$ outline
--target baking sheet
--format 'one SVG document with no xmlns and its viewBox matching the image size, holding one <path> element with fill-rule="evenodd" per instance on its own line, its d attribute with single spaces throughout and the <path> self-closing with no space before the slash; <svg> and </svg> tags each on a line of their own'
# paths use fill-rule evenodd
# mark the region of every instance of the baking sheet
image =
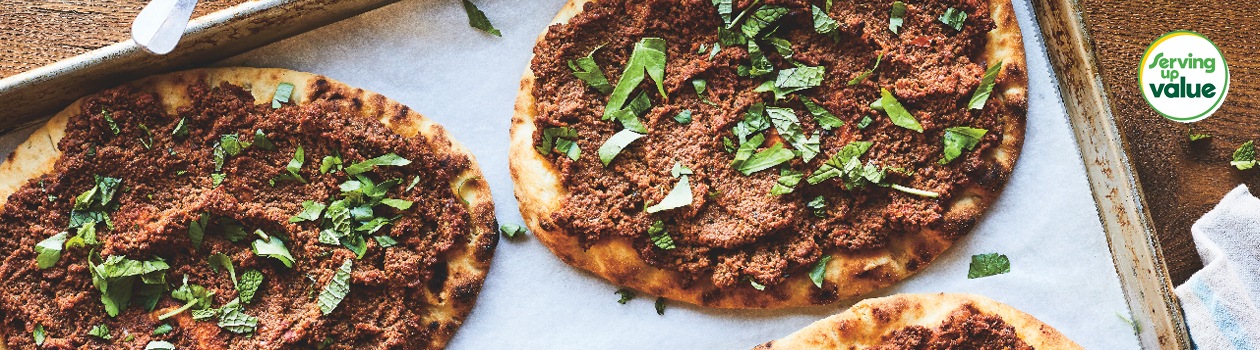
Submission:
<svg viewBox="0 0 1260 350">
<path fill-rule="evenodd" d="M 985 295 L 1030 313 L 1090 349 L 1138 349 L 1132 328 L 1121 317 L 1129 317 L 1084 172 L 1028 2 L 1014 1 L 1025 40 L 1030 78 L 1028 129 L 1024 149 L 1006 189 L 975 229 L 918 275 L 870 296 L 880 296 L 904 292 L 965 292 Z M 459 1 L 408 0 L 228 59 L 219 65 L 279 67 L 318 73 L 394 98 L 442 124 L 477 157 L 494 194 L 499 222 L 521 223 L 508 170 L 508 129 L 520 76 L 529 61 L 535 36 L 542 32 L 564 0 L 540 0 L 527 3 L 505 0 L 476 1 L 505 36 L 501 39 L 469 28 Z M 654 349 L 662 348 L 745 349 L 792 332 L 816 320 L 844 310 L 853 300 L 830 306 L 771 311 L 739 311 L 707 309 L 671 302 L 662 317 L 653 311 L 653 296 L 643 295 L 625 305 L 617 304 L 616 286 L 559 262 L 536 239 L 502 240 L 477 305 L 449 348 L 454 349 Z M 966 274 L 971 255 L 998 251 L 1011 257 L 1012 273 L 968 281 Z M 30 132 L 23 131 L 0 138 L 0 150 L 6 154 Z"/>
</svg>

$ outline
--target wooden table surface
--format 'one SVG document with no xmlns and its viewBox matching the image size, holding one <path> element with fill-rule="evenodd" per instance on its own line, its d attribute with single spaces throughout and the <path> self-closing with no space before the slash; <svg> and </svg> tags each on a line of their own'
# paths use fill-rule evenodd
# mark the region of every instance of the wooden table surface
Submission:
<svg viewBox="0 0 1260 350">
<path fill-rule="evenodd" d="M 1130 155 L 1139 176 L 1174 283 L 1182 282 L 1201 266 L 1190 235 L 1190 225 L 1214 205 L 1228 190 L 1241 183 L 1260 186 L 1260 176 L 1254 171 L 1236 171 L 1228 165 L 1232 151 L 1243 141 L 1260 138 L 1256 90 L 1260 75 L 1260 45 L 1260 2 L 1250 1 L 1218 6 L 1196 6 L 1187 10 L 1188 3 L 1165 0 L 1138 2 L 1082 0 L 1086 22 L 1095 42 L 1104 82 L 1110 95 L 1113 111 L 1128 142 Z M 9 76 L 127 39 L 131 22 L 147 0 L 0 0 L 0 78 Z M 1178 29 L 1189 29 L 1203 33 L 1221 46 L 1230 68 L 1232 83 L 1226 102 L 1214 116 L 1194 124 L 1195 128 L 1214 135 L 1210 140 L 1191 143 L 1186 136 L 1188 125 L 1163 119 L 1145 104 L 1137 88 L 1136 75 L 1138 62 L 1147 45 L 1163 33 Z M 193 17 L 200 16 L 247 0 L 201 0 Z"/>
<path fill-rule="evenodd" d="M 1255 192 L 1260 190 L 1260 175 L 1256 170 L 1238 171 L 1229 165 L 1233 151 L 1243 142 L 1260 139 L 1260 95 L 1257 90 L 1260 86 L 1260 45 L 1260 1 L 1239 1 L 1216 4 L 1163 0 L 1136 2 L 1104 0 L 1083 0 L 1081 4 L 1087 27 L 1094 41 L 1098 63 L 1114 114 L 1128 146 L 1129 156 L 1137 172 L 1173 282 L 1179 285 L 1202 266 L 1191 237 L 1190 226 L 1208 211 L 1231 189 L 1244 182 Z M 1213 116 L 1192 125 L 1195 130 L 1213 135 L 1210 139 L 1192 142 L 1187 137 L 1190 125 L 1164 119 L 1145 103 L 1138 86 L 1137 75 L 1140 59 L 1148 45 L 1163 34 L 1175 30 L 1194 30 L 1215 41 L 1222 51 L 1230 70 L 1231 83 L 1225 103 Z"/>
<path fill-rule="evenodd" d="M 131 22 L 149 0 L 0 0 L 0 78 L 6 77 L 106 46 L 129 39 Z M 235 5 L 247 0 L 200 0 L 192 16 L 196 17 Z"/>
</svg>

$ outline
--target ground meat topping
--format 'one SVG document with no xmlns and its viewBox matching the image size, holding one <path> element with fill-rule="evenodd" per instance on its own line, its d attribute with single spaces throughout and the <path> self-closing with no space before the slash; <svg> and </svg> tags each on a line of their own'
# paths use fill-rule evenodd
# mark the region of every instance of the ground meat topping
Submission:
<svg viewBox="0 0 1260 350">
<path fill-rule="evenodd" d="M 39 326 L 48 334 L 42 348 L 144 348 L 149 341 L 169 341 L 180 349 L 377 348 L 420 348 L 437 332 L 425 322 L 427 297 L 440 288 L 447 273 L 441 255 L 471 233 L 470 214 L 450 186 L 455 176 L 472 165 L 465 156 L 441 154 L 428 147 L 424 137 L 402 138 L 378 122 L 325 99 L 276 109 L 267 104 L 256 105 L 250 92 L 226 83 L 214 88 L 201 83 L 190 86 L 191 105 L 168 113 L 155 93 L 126 86 L 109 90 L 82 103 L 79 114 L 71 117 L 58 147 L 63 154 L 52 173 L 34 179 L 11 196 L 0 215 L 0 251 L 10 252 L 0 265 L 0 309 L 9 348 L 35 348 L 32 332 Z M 38 268 L 36 244 L 67 229 L 78 196 L 107 178 L 119 180 L 111 199 L 95 207 L 108 217 L 94 228 L 97 244 L 69 244 L 51 267 Z M 381 197 L 411 202 L 352 208 L 355 235 L 324 245 L 333 210 L 325 211 L 323 220 L 291 221 L 307 201 L 325 204 L 360 194 L 345 189 L 353 177 L 359 186 L 375 183 Z M 129 282 L 120 293 L 131 293 L 130 304 L 114 317 L 108 316 L 88 262 L 95 266 L 120 257 L 169 267 Z M 246 271 L 257 270 L 264 277 L 251 301 L 238 303 L 242 318 L 194 317 L 210 308 L 222 310 L 240 297 L 233 278 L 207 258 L 221 252 L 234 266 L 236 280 L 245 281 Z M 348 294 L 325 316 L 321 292 L 345 261 L 353 261 Z M 379 166 L 354 176 L 347 175 L 350 165 L 391 153 L 411 161 L 408 165 Z M 207 305 L 196 303 L 184 312 L 176 312 L 187 303 L 174 293 L 186 281 L 213 293 Z M 289 268 L 280 255 L 257 247 L 262 235 L 281 242 L 293 259 Z M 366 217 L 387 218 L 384 225 L 362 228 L 357 220 Z M 89 330 L 101 324 L 109 329 L 111 340 L 88 335 Z M 243 147 L 232 151 L 224 135 L 235 136 Z M 256 318 L 256 327 L 233 328 L 250 317 Z M 191 225 L 205 232 L 196 247 Z M 152 334 L 162 323 L 173 326 L 167 334 Z M 158 293 L 156 304 L 146 305 L 146 293 Z M 305 158 L 293 167 L 299 146 Z M 362 246 L 362 257 L 348 247 Z M 159 321 L 157 316 L 169 313 L 175 316 Z M 339 157 L 341 166 L 324 158 Z"/>
<path fill-rule="evenodd" d="M 719 288 L 754 282 L 769 286 L 811 267 L 825 253 L 876 249 L 905 232 L 942 226 L 944 207 L 960 188 L 976 183 L 984 151 L 997 146 L 1002 136 L 1001 115 L 1010 112 L 993 98 L 980 111 L 966 108 L 989 63 L 978 61 L 992 27 L 987 1 L 911 2 L 898 35 L 887 28 L 893 1 L 835 2 L 827 14 L 838 23 L 833 35 L 816 32 L 810 2 L 801 0 L 735 1 L 734 17 L 750 6 L 781 6 L 788 11 L 767 30 L 775 40 L 758 40 L 762 52 L 778 71 L 794 67 L 824 67 L 822 84 L 775 99 L 774 93 L 756 91 L 765 80 L 775 81 L 775 73 L 749 78 L 750 51 L 746 45 L 718 45 L 724 20 L 710 0 L 599 1 L 587 3 L 582 12 L 565 24 L 552 26 L 535 49 L 533 95 L 537 97 L 536 144 L 547 142 L 546 129 L 572 127 L 581 156 L 574 160 L 563 152 L 548 152 L 569 192 L 565 206 L 551 217 L 557 226 L 587 245 L 619 235 L 633 240 L 642 258 L 652 266 L 683 272 L 691 281 L 709 276 Z M 609 96 L 574 75 L 569 61 L 591 55 L 613 85 L 617 83 L 637 42 L 646 37 L 662 38 L 667 44 L 664 86 L 667 96 L 660 96 L 652 78 L 645 78 L 638 88 L 653 104 L 640 118 L 648 133 L 627 146 L 605 167 L 594 151 L 624 126 L 614 120 L 601 120 Z M 819 135 L 819 154 L 807 163 L 800 154 L 779 166 L 745 175 L 731 165 L 740 142 L 732 130 L 756 104 L 793 109 L 804 135 Z M 790 194 L 770 195 L 784 168 L 811 176 L 838 151 L 852 141 L 871 141 L 872 147 L 859 159 L 877 169 L 889 169 L 882 185 L 896 184 L 939 194 L 939 198 L 928 198 L 879 186 L 845 189 L 839 177 L 811 185 L 802 180 Z M 948 164 L 941 164 L 944 129 L 963 125 L 988 130 L 976 146 Z M 689 178 L 693 199 L 689 206 L 648 214 L 644 207 L 660 202 L 679 179 L 669 173 L 676 162 L 695 171 Z M 884 112 L 871 108 L 883 88 L 895 92 L 895 98 L 922 124 L 922 134 L 893 124 Z M 827 130 L 807 109 L 801 98 L 806 97 L 844 122 Z M 660 220 L 678 248 L 665 250 L 651 242 L 646 229 Z M 936 19 L 951 6 L 968 13 L 961 32 Z M 771 126 L 760 151 L 788 141 Z M 868 78 L 853 85 L 847 83 L 872 67 L 882 53 L 880 64 Z M 690 110 L 692 122 L 680 123 L 674 116 Z M 704 97 L 698 94 L 694 81 L 705 81 Z M 782 49 L 782 42 L 790 43 L 790 53 Z"/>
<path fill-rule="evenodd" d="M 1014 328 L 1005 322 L 999 316 L 984 314 L 970 305 L 966 305 L 952 312 L 942 324 L 932 330 L 921 326 L 909 326 L 892 332 L 884 337 L 882 343 L 871 349 L 877 350 L 938 350 L 961 349 L 990 350 L 1030 350 L 1034 349 L 1019 338 Z"/>
</svg>

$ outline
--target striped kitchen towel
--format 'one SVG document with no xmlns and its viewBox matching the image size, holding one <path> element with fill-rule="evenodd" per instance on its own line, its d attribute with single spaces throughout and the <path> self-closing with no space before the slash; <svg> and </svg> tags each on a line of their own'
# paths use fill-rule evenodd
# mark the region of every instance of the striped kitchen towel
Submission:
<svg viewBox="0 0 1260 350">
<path fill-rule="evenodd" d="M 1241 185 L 1226 195 L 1220 203 L 1192 225 L 1191 234 L 1205 266 L 1174 290 L 1180 299 L 1193 343 L 1197 349 L 1260 349 L 1260 287 L 1260 199 L 1250 194 L 1246 185 Z"/>
</svg>

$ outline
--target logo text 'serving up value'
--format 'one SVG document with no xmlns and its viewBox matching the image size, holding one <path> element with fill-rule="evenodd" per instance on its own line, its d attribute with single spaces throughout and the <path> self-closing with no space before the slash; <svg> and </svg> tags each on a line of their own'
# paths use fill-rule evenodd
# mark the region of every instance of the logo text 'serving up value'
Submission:
<svg viewBox="0 0 1260 350">
<path fill-rule="evenodd" d="M 1143 96 L 1153 109 L 1168 119 L 1186 123 L 1202 120 L 1219 109 L 1227 94 L 1229 82 L 1228 67 L 1222 54 L 1215 44 L 1201 34 L 1190 31 L 1175 31 L 1163 35 L 1150 45 L 1143 56 L 1139 72 L 1139 83 Z"/>
</svg>

